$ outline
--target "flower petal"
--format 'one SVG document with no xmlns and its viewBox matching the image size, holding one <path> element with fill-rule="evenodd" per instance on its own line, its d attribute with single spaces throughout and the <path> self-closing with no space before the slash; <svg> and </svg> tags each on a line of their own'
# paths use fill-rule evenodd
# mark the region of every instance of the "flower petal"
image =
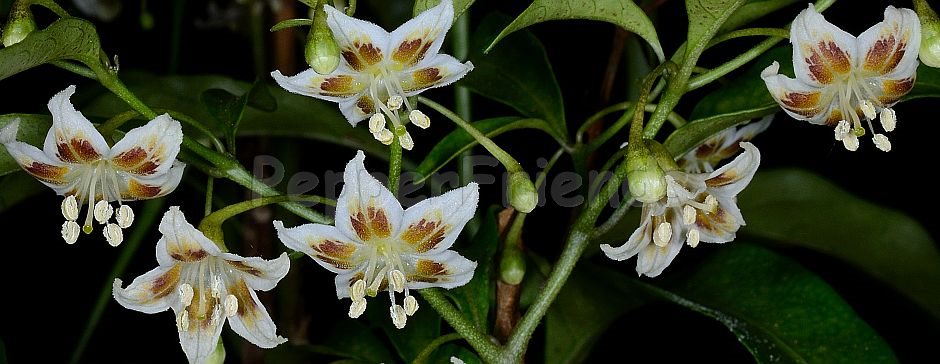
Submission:
<svg viewBox="0 0 940 364">
<path fill-rule="evenodd" d="M 834 125 L 844 117 L 833 107 L 835 94 L 831 90 L 808 84 L 798 79 L 793 79 L 778 73 L 779 64 L 775 62 L 762 71 L 761 75 L 771 95 L 787 114 L 796 119 L 807 121 L 813 124 L 822 125 L 830 124 Z"/>
<path fill-rule="evenodd" d="M 165 214 L 161 221 L 158 230 L 164 235 L 157 244 L 165 246 L 166 253 L 174 260 L 181 262 L 195 262 L 204 259 L 208 256 L 219 256 L 221 252 L 217 245 L 204 236 L 203 233 L 198 230 L 186 221 L 185 217 L 178 206 L 172 206 Z M 161 254 L 157 254 L 159 259 Z"/>
<path fill-rule="evenodd" d="M 277 335 L 275 324 L 253 290 L 243 280 L 238 280 L 234 285 L 228 288 L 229 293 L 236 297 L 238 304 L 237 314 L 229 318 L 230 328 L 248 341 L 257 346 L 263 348 L 272 348 L 288 340 Z M 286 254 L 281 256 L 286 258 Z"/>
<path fill-rule="evenodd" d="M 18 118 L 0 130 L 0 141 L 5 147 L 7 151 L 13 158 L 25 171 L 60 195 L 64 195 L 70 193 L 78 182 L 77 173 L 70 165 L 48 156 L 34 146 L 15 140 L 18 131 L 19 121 Z"/>
<path fill-rule="evenodd" d="M 726 139 L 720 150 L 715 153 L 716 162 L 729 158 L 741 151 L 740 143 L 750 141 L 759 134 L 768 129 L 774 117 L 774 113 L 762 118 L 758 121 L 752 122 L 735 130 L 731 138 Z"/>
<path fill-rule="evenodd" d="M 399 236 L 400 241 L 410 246 L 414 252 L 421 253 L 434 254 L 447 249 L 452 245 L 465 225 L 474 216 L 479 198 L 478 187 L 477 183 L 471 183 L 466 186 L 448 192 L 443 195 L 423 200 L 406 210 L 402 222 L 402 230 Z"/>
<path fill-rule="evenodd" d="M 404 72 L 400 77 L 400 85 L 406 96 L 413 96 L 427 89 L 439 87 L 448 85 L 460 79 L 473 69 L 473 64 L 470 62 L 462 63 L 453 57 L 445 54 L 439 54 L 428 58 L 418 64 L 410 70 Z"/>
<path fill-rule="evenodd" d="M 841 78 L 853 71 L 858 60 L 856 38 L 825 20 L 823 16 L 816 11 L 813 4 L 809 4 L 808 8 L 804 10 L 794 19 L 790 31 L 790 40 L 793 45 L 793 52 L 792 56 L 797 79 L 807 84 L 818 87 L 840 82 Z"/>
<path fill-rule="evenodd" d="M 706 213 L 698 209 L 695 224 L 700 234 L 699 240 L 703 242 L 714 243 L 726 243 L 734 240 L 736 236 L 736 231 L 745 224 L 743 218 L 737 206 L 735 198 L 721 197 L 717 197 L 718 203 L 718 207 L 716 211 L 712 213 Z"/>
<path fill-rule="evenodd" d="M 363 94 L 355 97 L 339 101 L 339 107 L 342 114 L 352 126 L 356 126 L 361 121 L 376 113 L 377 109 L 374 101 L 369 95 Z"/>
<path fill-rule="evenodd" d="M 388 45 L 389 33 L 375 24 L 365 21 L 350 17 L 330 6 L 325 6 L 327 17 L 327 23 L 333 34 L 345 63 L 351 70 L 362 71 L 370 69 L 384 59 L 384 48 Z"/>
<path fill-rule="evenodd" d="M 319 74 L 312 69 L 308 69 L 290 77 L 284 75 L 277 69 L 270 74 L 280 86 L 286 90 L 293 93 L 317 98 L 333 102 L 338 102 L 352 98 L 362 93 L 368 88 L 369 82 L 367 75 L 362 75 L 341 63 L 333 73 L 326 75 Z"/>
<path fill-rule="evenodd" d="M 396 234 L 401 224 L 403 212 L 401 205 L 386 187 L 368 173 L 364 166 L 364 155 L 363 151 L 358 151 L 356 156 L 347 165 L 344 172 L 344 186 L 337 201 L 335 220 L 336 227 L 344 236 L 357 239 L 361 242 L 367 243 L 373 239 L 384 239 Z"/>
<path fill-rule="evenodd" d="M 760 163 L 760 153 L 756 146 L 748 142 L 742 142 L 740 145 L 744 152 L 726 165 L 712 172 L 705 180 L 708 192 L 718 197 L 733 198 L 748 185 L 758 168 Z"/>
<path fill-rule="evenodd" d="M 861 34 L 857 40 L 860 53 L 863 57 L 861 64 L 861 69 L 875 75 L 887 75 L 899 68 L 905 68 L 912 64 L 916 64 L 919 51 L 921 33 L 920 29 L 921 25 L 916 13 L 909 9 L 898 9 L 889 5 L 884 12 L 884 20 L 873 26 Z"/>
<path fill-rule="evenodd" d="M 141 177 L 125 172 L 117 172 L 121 183 L 121 195 L 123 200 L 137 200 L 150 199 L 164 196 L 174 191 L 180 182 L 186 165 L 178 161 L 174 161 L 172 165 L 165 174 L 146 177 Z"/>
<path fill-rule="evenodd" d="M 290 260 L 287 253 L 283 253 L 277 258 L 269 261 L 259 257 L 243 257 L 229 253 L 223 253 L 221 256 L 231 268 L 235 269 L 239 276 L 244 279 L 250 288 L 256 290 L 268 291 L 274 288 L 281 279 L 285 277 L 289 270 L 290 266 Z"/>
<path fill-rule="evenodd" d="M 127 288 L 123 288 L 121 279 L 114 279 L 112 294 L 116 301 L 125 308 L 146 313 L 154 313 L 164 311 L 170 307 L 170 302 L 176 298 L 182 265 L 176 264 L 171 265 L 162 265 L 136 278 Z"/>
<path fill-rule="evenodd" d="M 142 126 L 131 130 L 119 141 L 112 148 L 109 155 L 112 165 L 117 169 L 138 176 L 156 176 L 164 174 L 171 168 L 179 151 L 183 139 L 183 135 L 180 123 L 171 118 L 167 113 L 159 116 Z"/>
<path fill-rule="evenodd" d="M 286 229 L 281 221 L 273 221 L 278 237 L 284 245 L 294 250 L 302 252 L 314 259 L 317 263 L 334 273 L 343 273 L 355 268 L 359 264 L 360 258 L 358 252 L 364 247 L 346 236 L 333 226 L 318 224 L 308 224 Z"/>
<path fill-rule="evenodd" d="M 352 284 L 356 281 L 365 277 L 365 275 L 363 271 L 364 267 L 361 269 L 353 269 L 339 274 L 335 277 L 334 282 L 338 299 L 342 299 L 350 296 L 349 291 Z M 379 291 L 387 289 L 387 279 L 383 279 Z"/>
<path fill-rule="evenodd" d="M 661 274 L 671 263 L 678 254 L 684 244 L 685 235 L 683 230 L 683 226 L 677 221 L 673 221 L 671 224 L 673 231 L 669 242 L 665 246 L 661 247 L 655 244 L 649 244 L 644 248 L 640 250 L 638 254 L 636 270 L 639 275 L 645 275 L 652 278 Z"/>
<path fill-rule="evenodd" d="M 916 78 L 916 71 L 919 63 L 915 61 L 912 63 L 902 64 L 889 74 L 885 76 L 869 78 L 866 84 L 866 90 L 873 94 L 870 98 L 874 101 L 881 107 L 890 107 L 897 103 L 900 99 L 911 91 L 914 85 Z"/>
<path fill-rule="evenodd" d="M 75 93 L 75 86 L 72 85 L 52 97 L 48 103 L 48 107 L 53 117 L 53 123 L 46 137 L 43 150 L 46 155 L 67 163 L 87 163 L 95 161 L 108 154 L 109 150 L 108 144 L 87 118 L 74 108 L 69 99 Z"/>
<path fill-rule="evenodd" d="M 172 306 L 176 315 L 180 344 L 190 363 L 203 363 L 216 348 L 226 318 L 223 313 L 224 309 L 216 301 L 209 290 L 200 290 L 199 286 L 194 286 L 194 297 L 190 305 L 186 307 L 178 299 Z M 186 311 L 185 320 L 180 316 Z"/>
<path fill-rule="evenodd" d="M 472 279 L 477 263 L 469 260 L 450 249 L 434 255 L 416 255 L 403 257 L 407 266 L 406 278 L 410 289 L 421 289 L 431 287 L 439 287 L 449 289 L 464 285 Z"/>
<path fill-rule="evenodd" d="M 603 244 L 600 246 L 602 251 L 606 254 L 608 258 L 618 261 L 622 261 L 630 258 L 639 253 L 640 250 L 651 244 L 653 231 L 655 226 L 652 222 L 652 216 L 648 204 L 644 204 L 641 214 L 641 219 L 640 224 L 625 243 L 618 247 L 614 247 L 608 244 Z"/>
<path fill-rule="evenodd" d="M 390 60 L 403 68 L 407 68 L 420 62 L 428 56 L 435 55 L 440 49 L 444 39 L 454 20 L 454 8 L 451 0 L 442 0 L 438 5 L 423 12 L 400 26 L 391 33 L 389 42 Z"/>
</svg>

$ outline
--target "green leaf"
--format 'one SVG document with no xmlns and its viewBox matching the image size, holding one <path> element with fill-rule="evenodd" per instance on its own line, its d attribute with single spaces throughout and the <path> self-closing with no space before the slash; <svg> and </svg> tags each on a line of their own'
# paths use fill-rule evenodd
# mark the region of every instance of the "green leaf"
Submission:
<svg viewBox="0 0 940 364">
<path fill-rule="evenodd" d="M 654 288 L 648 289 L 661 297 L 715 319 L 729 328 L 760 363 L 784 362 L 799 363 L 884 363 L 897 361 L 891 349 L 875 331 L 856 315 L 850 306 L 829 286 L 821 279 L 795 262 L 761 247 L 736 241 L 720 248 L 688 279 L 670 293 Z"/>
<path fill-rule="evenodd" d="M 747 226 L 742 230 L 742 234 L 774 240 L 784 244 L 812 249 L 841 259 L 894 287 L 935 316 L 940 318 L 940 251 L 926 230 L 914 220 L 905 214 L 874 205 L 848 193 L 830 182 L 806 171 L 791 169 L 759 173 L 738 200 L 747 220 Z"/>
<path fill-rule="evenodd" d="M 447 135 L 436 144 L 417 168 L 416 172 L 421 176 L 415 183 L 420 183 L 425 180 L 463 152 L 478 144 L 474 138 L 463 129 L 459 128 Z M 537 129 L 552 134 L 551 129 L 545 121 L 540 119 L 526 119 L 515 117 L 498 117 L 500 118 L 484 119 L 471 124 L 488 137 L 492 138 L 509 131 L 526 128 Z"/>
<path fill-rule="evenodd" d="M 940 69 L 923 65 L 917 68 L 917 78 L 913 89 L 902 99 L 905 101 L 922 98 L 935 98 L 940 97 Z"/>
<path fill-rule="evenodd" d="M 377 304 L 378 300 L 368 307 L 367 312 L 370 322 L 377 324 L 385 334 L 399 356 L 401 360 L 396 360 L 392 362 L 412 362 L 423 349 L 432 341 L 440 335 L 441 317 L 422 299 L 418 296 L 419 308 L 414 315 L 408 317 L 406 326 L 401 329 L 394 328 L 389 315 L 389 308 L 384 304 Z"/>
<path fill-rule="evenodd" d="M 0 178 L 0 213 L 39 193 L 48 188 L 43 185 L 37 180 L 25 172 L 17 172 Z"/>
<path fill-rule="evenodd" d="M 279 22 L 273 26 L 269 30 L 270 32 L 274 32 L 285 29 L 293 27 L 307 26 L 311 26 L 313 22 L 311 19 L 287 19 Z"/>
<path fill-rule="evenodd" d="M 508 38 L 501 47 L 485 55 L 479 52 L 482 47 L 509 19 L 499 14 L 491 14 L 485 18 L 478 29 L 473 34 L 471 42 L 473 51 L 470 57 L 476 68 L 458 83 L 483 96 L 505 104 L 519 111 L 523 116 L 546 120 L 557 139 L 566 139 L 567 129 L 562 95 L 543 46 L 535 36 L 526 31 Z"/>
<path fill-rule="evenodd" d="M 17 140 L 36 146 L 41 146 L 51 126 L 51 117 L 43 115 L 27 114 L 8 114 L 4 115 L 0 115 L 0 130 L 11 122 L 20 118 Z M 5 148 L 0 148 L 0 176 L 5 175 L 22 170 L 18 163 L 8 153 Z"/>
<path fill-rule="evenodd" d="M 534 0 L 531 5 L 510 24 L 502 30 L 487 48 L 486 52 L 490 51 L 497 43 L 509 34 L 535 24 L 552 20 L 582 19 L 608 22 L 621 27 L 638 35 L 649 43 L 660 60 L 664 60 L 664 54 L 654 26 L 641 8 L 632 0 Z"/>
<path fill-rule="evenodd" d="M 380 339 L 375 332 L 358 320 L 342 318 L 340 323 L 336 324 L 318 347 L 330 349 L 325 351 L 321 349 L 321 353 L 357 360 L 368 363 L 378 363 L 382 362 L 389 363 L 396 362 L 395 356 Z M 382 307 L 386 315 L 385 319 L 389 319 L 387 307 Z"/>
<path fill-rule="evenodd" d="M 454 12 L 454 17 L 455 19 L 459 18 L 462 14 L 466 12 L 475 1 L 476 0 L 453 0 Z M 416 0 L 414 6 L 413 11 L 413 15 L 416 16 L 422 12 L 430 8 L 439 4 L 441 0 Z"/>
<path fill-rule="evenodd" d="M 247 104 L 248 99 L 247 95 L 241 96 L 237 96 L 225 90 L 213 88 L 205 91 L 200 95 L 200 99 L 206 107 L 213 120 L 215 120 L 216 130 L 222 131 L 223 135 L 229 136 L 233 136 L 241 119 Z"/>
<path fill-rule="evenodd" d="M 739 28 L 771 13 L 798 2 L 800 0 L 750 0 L 735 11 L 721 27 L 719 30 L 719 34 Z"/>
<path fill-rule="evenodd" d="M 671 134 L 663 144 L 673 156 L 681 156 L 702 143 L 709 137 L 723 130 L 772 113 L 778 110 L 776 104 L 756 108 L 718 115 L 702 119 L 693 120 Z"/>
<path fill-rule="evenodd" d="M 643 304 L 645 299 L 637 296 L 634 288 L 628 283 L 629 279 L 600 269 L 589 264 L 584 264 L 575 269 L 547 313 L 546 322 L 546 338 L 545 353 L 546 363 L 575 363 L 584 362 L 596 341 L 613 322 L 624 313 Z"/>
<path fill-rule="evenodd" d="M 687 41 L 691 48 L 686 49 L 696 48 L 700 45 L 707 44 L 725 22 L 746 0 L 686 0 L 686 7 L 689 21 Z"/>
<path fill-rule="evenodd" d="M 86 62 L 97 62 L 101 50 L 99 40 L 94 26 L 89 22 L 75 18 L 62 18 L 53 23 L 45 29 L 30 34 L 22 41 L 9 47 L 0 49 L 0 81 L 13 75 L 51 61 L 70 59 Z"/>
<path fill-rule="evenodd" d="M 499 239 L 496 215 L 496 207 L 492 207 L 484 214 L 482 224 L 477 233 L 469 244 L 459 250 L 462 255 L 478 264 L 473 277 L 466 285 L 443 291 L 453 299 L 459 309 L 480 329 L 485 332 L 489 332 L 489 313 L 493 291 L 493 272 L 492 265 L 497 248 Z"/>
</svg>

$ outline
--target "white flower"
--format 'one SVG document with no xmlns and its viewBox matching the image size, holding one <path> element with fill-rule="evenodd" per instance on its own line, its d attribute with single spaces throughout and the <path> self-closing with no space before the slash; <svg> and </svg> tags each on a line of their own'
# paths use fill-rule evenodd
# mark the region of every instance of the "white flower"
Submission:
<svg viewBox="0 0 940 364">
<path fill-rule="evenodd" d="M 697 147 L 677 160 L 679 167 L 688 172 L 696 173 L 711 172 L 722 161 L 735 155 L 741 151 L 740 143 L 750 141 L 769 127 L 773 118 L 773 114 L 739 128 L 728 128 L 710 137 Z"/>
<path fill-rule="evenodd" d="M 289 78 L 276 71 L 270 73 L 279 85 L 290 92 L 339 103 L 340 110 L 352 125 L 371 117 L 370 130 L 379 141 L 389 145 L 393 140 L 393 134 L 402 139 L 402 146 L 409 150 L 412 146 L 411 139 L 402 127 L 404 119 L 398 115 L 403 104 L 408 112 L 408 120 L 421 128 L 428 128 L 430 119 L 406 99 L 428 89 L 447 85 L 456 81 L 474 68 L 471 62 L 462 63 L 447 54 L 438 54 L 446 34 L 453 22 L 454 12 L 452 0 L 442 0 L 439 5 L 425 11 L 390 33 L 375 24 L 350 17 L 330 6 L 325 6 L 329 26 L 341 51 L 342 59 L 338 68 L 330 74 L 320 75 L 311 68 Z M 385 128 L 385 117 L 391 120 L 391 128 Z"/>
<path fill-rule="evenodd" d="M 66 196 L 62 204 L 62 213 L 66 220 L 62 227 L 63 238 L 69 243 L 75 243 L 80 228 L 77 221 L 81 204 L 87 204 L 84 230 L 86 234 L 92 232 L 92 217 L 105 227 L 104 234 L 111 245 L 118 245 L 122 235 L 119 230 L 130 226 L 133 220 L 133 211 L 122 202 L 126 201 L 155 198 L 171 193 L 180 182 L 185 165 L 175 160 L 183 137 L 180 123 L 166 114 L 161 115 L 142 126 L 131 130 L 117 143 L 110 146 L 89 120 L 73 107 L 69 99 L 75 91 L 75 86 L 70 86 L 51 98 L 48 105 L 53 120 L 42 149 L 16 140 L 19 124 L 19 119 L 0 130 L 0 142 L 24 170 L 59 194 Z M 115 202 L 119 205 L 116 213 L 110 202 Z M 116 223 L 108 223 L 114 215 Z"/>
<path fill-rule="evenodd" d="M 605 244 L 600 247 L 609 258 L 620 261 L 638 256 L 636 271 L 640 275 L 656 277 L 670 264 L 685 243 L 695 248 L 699 242 L 724 243 L 734 240 L 736 232 L 745 222 L 736 204 L 736 197 L 750 182 L 760 163 L 760 153 L 752 143 L 744 142 L 740 144 L 744 152 L 722 168 L 706 174 L 687 173 L 677 169 L 666 172 L 667 194 L 660 201 L 643 204 L 640 225 L 624 245 L 617 247 Z"/>
<path fill-rule="evenodd" d="M 156 313 L 172 308 L 175 314 L 180 343 L 190 363 L 203 363 L 215 349 L 224 323 L 227 319 L 232 329 L 251 343 L 263 348 L 271 348 L 287 341 L 276 334 L 276 326 L 257 297 L 255 290 L 270 291 L 289 271 L 290 262 L 286 252 L 273 261 L 254 257 L 247 258 L 224 252 L 189 223 L 178 207 L 171 207 L 163 217 L 158 229 L 164 236 L 157 242 L 156 253 L 158 267 L 138 277 L 126 288 L 121 289 L 122 281 L 116 278 L 113 285 L 113 295 L 116 301 L 126 308 L 146 313 Z"/>
<path fill-rule="evenodd" d="M 793 62 L 796 79 L 778 74 L 779 65 L 775 62 L 764 70 L 761 75 L 773 97 L 788 114 L 797 119 L 820 125 L 835 127 L 835 138 L 849 150 L 857 150 L 859 143 L 858 137 L 866 133 L 866 125 L 874 135 L 873 140 L 879 149 L 889 151 L 891 146 L 886 136 L 877 132 L 871 122 L 881 113 L 881 126 L 887 132 L 894 130 L 897 121 L 891 107 L 912 89 L 915 81 L 921 32 L 919 19 L 913 10 L 889 6 L 885 9 L 883 21 L 871 27 L 856 38 L 828 22 L 811 5 L 798 15 L 791 26 L 790 40 L 793 45 Z"/>
<path fill-rule="evenodd" d="M 478 202 L 478 186 L 474 183 L 448 192 L 440 196 L 424 200 L 405 210 L 388 190 L 367 172 L 363 163 L 364 155 L 361 151 L 347 164 L 344 174 L 344 187 L 337 202 L 334 226 L 318 224 L 309 224 L 286 229 L 281 221 L 274 221 L 280 240 L 288 247 L 305 253 L 326 269 L 338 274 L 335 280 L 337 298 L 351 297 L 349 316 L 355 318 L 362 314 L 366 307 L 365 295 L 373 297 L 383 290 L 388 292 L 391 303 L 390 313 L 395 327 L 405 327 L 406 319 L 417 310 L 417 302 L 408 290 L 432 287 L 452 288 L 464 285 L 472 278 L 476 263 L 448 249 L 454 242 L 467 221 L 472 218 Z M 404 293 L 403 305 L 397 303 L 395 293 Z"/>
</svg>

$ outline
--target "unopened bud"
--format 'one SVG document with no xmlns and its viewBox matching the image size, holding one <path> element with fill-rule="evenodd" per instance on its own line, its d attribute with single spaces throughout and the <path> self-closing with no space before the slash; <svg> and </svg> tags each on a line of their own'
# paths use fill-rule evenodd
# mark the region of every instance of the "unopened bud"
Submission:
<svg viewBox="0 0 940 364">
<path fill-rule="evenodd" d="M 36 24 L 29 9 L 29 2 L 23 1 L 16 1 L 13 5 L 10 14 L 8 23 L 3 27 L 2 36 L 2 43 L 6 48 L 20 42 L 24 39 L 37 28 Z"/>
<path fill-rule="evenodd" d="M 500 278 L 502 281 L 511 285 L 520 285 L 526 273 L 526 263 L 524 255 L 518 247 L 514 245 L 507 245 L 505 248 L 500 260 Z"/>
<path fill-rule="evenodd" d="M 940 18 L 934 10 L 928 5 L 926 0 L 914 0 L 914 6 L 921 24 L 920 60 L 925 64 L 931 67 L 940 67 Z"/>
<path fill-rule="evenodd" d="M 528 213 L 535 209 L 538 203 L 538 193 L 533 183 L 525 172 L 520 171 L 510 173 L 508 195 L 510 205 L 519 212 Z"/>
<path fill-rule="evenodd" d="M 320 74 L 330 74 L 338 67 L 340 59 L 340 52 L 337 44 L 330 29 L 327 25 L 327 16 L 322 6 L 320 6 L 314 11 L 313 23 L 308 36 L 304 54 L 306 61 L 314 71 Z"/>
</svg>

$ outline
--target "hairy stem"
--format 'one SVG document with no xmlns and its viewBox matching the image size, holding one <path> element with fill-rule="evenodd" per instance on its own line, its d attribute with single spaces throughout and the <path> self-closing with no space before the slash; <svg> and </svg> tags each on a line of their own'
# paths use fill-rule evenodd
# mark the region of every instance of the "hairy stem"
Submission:
<svg viewBox="0 0 940 364">
<path fill-rule="evenodd" d="M 499 346 L 490 341 L 490 337 L 482 332 L 476 327 L 450 303 L 439 288 L 427 288 L 419 291 L 423 297 L 441 316 L 446 321 L 473 347 L 484 361 L 489 362 L 499 362 L 501 350 Z"/>
</svg>

